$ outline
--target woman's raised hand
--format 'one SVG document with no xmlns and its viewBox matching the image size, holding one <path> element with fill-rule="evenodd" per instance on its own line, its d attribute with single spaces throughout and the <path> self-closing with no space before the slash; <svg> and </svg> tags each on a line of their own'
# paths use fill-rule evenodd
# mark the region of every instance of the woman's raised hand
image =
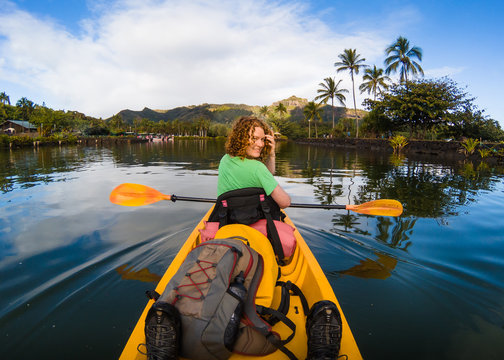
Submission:
<svg viewBox="0 0 504 360">
<path fill-rule="evenodd" d="M 273 135 L 265 135 L 265 138 L 267 142 L 271 149 L 270 156 L 275 156 L 275 139 Z"/>
</svg>

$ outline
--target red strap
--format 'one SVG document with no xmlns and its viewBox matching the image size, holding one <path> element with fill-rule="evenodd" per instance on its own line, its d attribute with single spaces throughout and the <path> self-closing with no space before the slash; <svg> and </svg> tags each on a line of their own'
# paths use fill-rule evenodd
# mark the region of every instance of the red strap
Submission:
<svg viewBox="0 0 504 360">
<path fill-rule="evenodd" d="M 203 293 L 198 285 L 208 284 L 209 276 L 206 271 L 207 270 L 218 265 L 211 262 L 201 260 L 197 262 L 200 270 L 196 270 L 190 273 L 187 273 L 186 276 L 191 283 L 190 284 L 180 285 L 174 288 L 177 295 L 175 298 L 173 303 L 175 303 L 178 299 L 182 297 L 186 297 L 194 300 L 203 299 Z M 186 294 L 180 292 L 179 289 L 184 288 L 182 287 L 195 287 L 201 296 L 198 298 L 190 296 Z M 197 283 L 192 280 L 191 275 L 199 272 L 203 272 L 208 280 L 202 281 L 204 282 Z M 202 263 L 206 264 L 206 268 L 202 266 Z"/>
</svg>

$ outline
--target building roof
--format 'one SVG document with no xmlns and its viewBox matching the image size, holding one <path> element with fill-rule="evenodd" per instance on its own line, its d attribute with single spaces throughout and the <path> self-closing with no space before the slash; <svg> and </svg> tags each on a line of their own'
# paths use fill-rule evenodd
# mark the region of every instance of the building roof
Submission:
<svg viewBox="0 0 504 360">
<path fill-rule="evenodd" d="M 36 126 L 27 121 L 15 120 L 7 120 L 4 122 L 9 122 L 15 124 L 19 126 L 21 126 L 27 129 L 36 129 Z"/>
</svg>

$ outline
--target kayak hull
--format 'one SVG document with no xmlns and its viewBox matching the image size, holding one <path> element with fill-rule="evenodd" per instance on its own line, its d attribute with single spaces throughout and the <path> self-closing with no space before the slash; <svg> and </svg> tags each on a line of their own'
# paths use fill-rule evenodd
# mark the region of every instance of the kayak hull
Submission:
<svg viewBox="0 0 504 360">
<path fill-rule="evenodd" d="M 290 281 L 298 286 L 305 296 L 310 307 L 316 302 L 322 300 L 330 300 L 336 304 L 340 312 L 342 320 L 342 337 L 340 355 L 346 354 L 349 359 L 362 359 L 361 355 L 350 328 L 333 290 L 316 259 L 306 243 L 290 219 L 286 217 L 285 222 L 294 227 L 297 244 L 296 249 L 289 263 L 281 267 L 281 274 L 280 281 Z M 305 318 L 302 305 L 298 296 L 291 296 L 290 307 L 287 317 L 295 323 L 296 327 L 295 337 L 285 346 L 300 359 L 305 359 L 307 352 L 307 337 L 305 329 Z M 204 222 L 210 214 L 212 209 L 210 209 L 190 235 L 178 253 L 157 285 L 156 292 L 162 293 L 167 284 L 183 262 L 187 254 L 200 243 L 199 229 L 204 228 Z M 154 301 L 149 300 L 136 325 L 121 355 L 119 360 L 143 360 L 147 357 L 138 351 L 138 347 L 145 353 L 145 345 L 144 324 L 147 313 Z M 286 355 L 278 350 L 274 353 L 264 356 L 249 356 L 233 353 L 230 359 L 287 359 Z M 281 322 L 272 327 L 274 331 L 280 334 L 282 338 L 286 338 L 291 334 L 291 330 Z M 272 307 L 278 306 L 280 297 L 280 287 L 276 287 L 273 294 L 273 299 L 270 299 Z M 233 226 L 238 230 L 242 225 L 227 225 L 227 232 L 232 232 Z"/>
</svg>

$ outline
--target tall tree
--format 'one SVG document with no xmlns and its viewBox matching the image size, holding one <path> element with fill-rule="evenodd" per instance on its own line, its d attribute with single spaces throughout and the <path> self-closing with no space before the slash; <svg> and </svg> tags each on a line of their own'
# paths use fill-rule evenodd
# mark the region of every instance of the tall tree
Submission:
<svg viewBox="0 0 504 360">
<path fill-rule="evenodd" d="M 119 133 L 126 130 L 126 125 L 121 115 L 115 114 L 109 121 L 108 119 L 108 124 L 107 124 L 110 130 L 114 133 Z"/>
<path fill-rule="evenodd" d="M 334 64 L 337 68 L 337 72 L 344 71 L 348 70 L 351 75 L 354 107 L 356 126 L 356 139 L 359 135 L 359 124 L 356 106 L 355 89 L 354 74 L 358 74 L 360 69 L 367 67 L 368 66 L 362 63 L 366 60 L 360 57 L 361 55 L 356 53 L 356 49 L 345 49 L 343 53 L 337 56 L 342 60 Z"/>
<path fill-rule="evenodd" d="M 373 100 L 377 100 L 376 99 L 377 94 L 382 93 L 383 89 L 387 90 L 389 86 L 386 82 L 392 80 L 387 76 L 383 74 L 383 69 L 377 68 L 375 64 L 372 69 L 368 68 L 365 69 L 363 78 L 364 82 L 360 85 L 359 89 L 362 93 L 366 91 L 369 94 L 373 93 Z"/>
<path fill-rule="evenodd" d="M 4 92 L 0 93 L 0 101 L 1 103 L 11 105 L 10 101 L 10 97 Z"/>
<path fill-rule="evenodd" d="M 395 43 L 392 44 L 385 50 L 387 57 L 384 62 L 386 66 L 385 72 L 387 75 L 397 72 L 399 67 L 400 73 L 400 83 L 408 83 L 408 72 L 415 76 L 418 74 L 424 75 L 423 70 L 419 63 L 414 60 L 415 58 L 421 61 L 423 56 L 422 49 L 416 46 L 410 47 L 410 43 L 406 38 L 399 36 Z"/>
<path fill-rule="evenodd" d="M 208 117 L 204 116 L 200 116 L 194 120 L 197 130 L 199 136 L 202 137 L 206 137 L 208 132 L 208 130 L 210 127 L 211 121 Z"/>
<path fill-rule="evenodd" d="M 25 97 L 23 97 L 17 101 L 16 106 L 19 109 L 21 117 L 23 120 L 28 121 L 35 108 L 35 104 L 30 100 Z"/>
<path fill-rule="evenodd" d="M 309 139 L 311 135 L 311 121 L 314 121 L 316 134 L 315 135 L 316 139 L 318 137 L 317 124 L 317 118 L 320 122 L 322 119 L 321 115 L 322 111 L 320 104 L 319 104 L 313 101 L 311 101 L 306 105 L 303 111 L 304 114 L 309 123 Z"/>
<path fill-rule="evenodd" d="M 280 102 L 275 108 L 275 111 L 279 113 L 281 118 L 284 114 L 287 113 L 287 109 L 284 104 Z"/>
<path fill-rule="evenodd" d="M 322 103 L 327 103 L 329 99 L 331 99 L 332 115 L 332 128 L 334 129 L 335 124 L 335 120 L 334 97 L 338 100 L 341 105 L 345 106 L 345 101 L 346 99 L 343 93 L 348 93 L 348 89 L 340 89 L 338 88 L 342 80 L 340 80 L 336 84 L 334 78 L 330 77 L 324 79 L 324 83 L 320 83 L 319 86 L 322 87 L 316 91 L 321 95 L 315 96 L 315 101 L 320 99 Z"/>
<path fill-rule="evenodd" d="M 269 109 L 268 110 L 268 106 L 264 105 L 266 106 L 262 106 L 259 110 L 259 114 L 263 117 L 264 120 L 267 117 Z"/>
</svg>

